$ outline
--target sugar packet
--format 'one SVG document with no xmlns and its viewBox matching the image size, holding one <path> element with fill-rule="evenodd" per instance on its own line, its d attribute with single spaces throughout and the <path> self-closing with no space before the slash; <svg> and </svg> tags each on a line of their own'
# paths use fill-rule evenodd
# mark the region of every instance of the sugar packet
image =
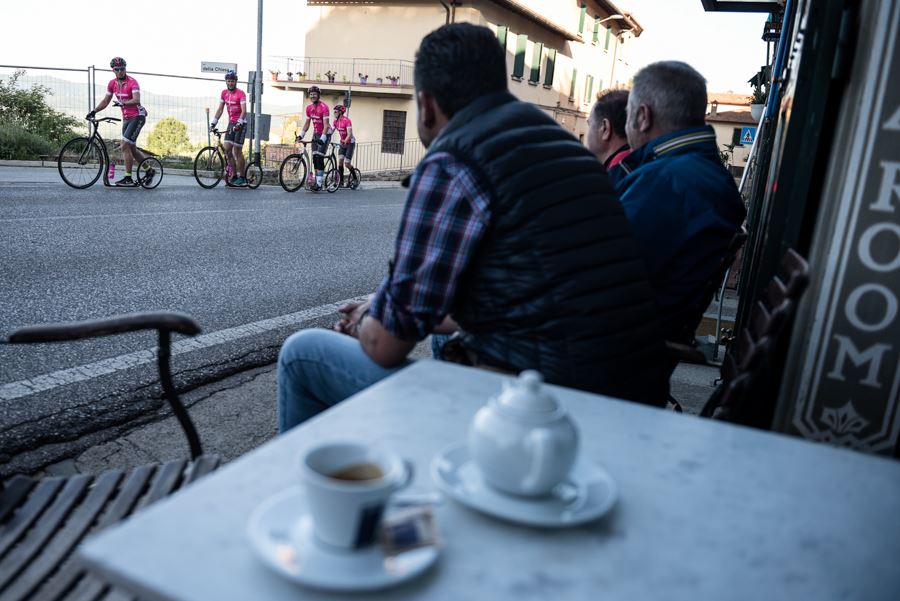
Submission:
<svg viewBox="0 0 900 601">
<path fill-rule="evenodd" d="M 392 512 L 383 518 L 380 535 L 381 543 L 387 555 L 396 555 L 415 548 L 438 545 L 441 543 L 439 534 L 433 514 L 431 505 L 417 505 Z"/>
</svg>

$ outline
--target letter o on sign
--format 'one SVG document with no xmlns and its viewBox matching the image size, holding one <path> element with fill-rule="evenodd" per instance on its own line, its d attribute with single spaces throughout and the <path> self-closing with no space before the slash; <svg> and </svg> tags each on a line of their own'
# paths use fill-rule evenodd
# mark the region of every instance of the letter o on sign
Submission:
<svg viewBox="0 0 900 601">
<path fill-rule="evenodd" d="M 900 243 L 900 228 L 897 224 L 886 222 L 882 222 L 873 225 L 867 229 L 860 238 L 858 249 L 858 254 L 860 259 L 866 267 L 877 272 L 888 272 L 897 269 L 900 265 L 900 251 L 890 262 L 884 263 L 876 262 L 871 253 L 871 246 L 874 238 L 880 233 L 884 231 L 890 231 L 895 235 Z"/>
<path fill-rule="evenodd" d="M 871 283 L 858 286 L 848 297 L 845 306 L 845 315 L 854 327 L 866 332 L 875 332 L 885 328 L 894 320 L 898 311 L 898 300 L 892 291 L 883 285 Z M 868 292 L 879 294 L 884 298 L 886 305 L 885 313 L 882 319 L 876 323 L 866 323 L 859 317 L 857 309 L 860 299 Z"/>
</svg>

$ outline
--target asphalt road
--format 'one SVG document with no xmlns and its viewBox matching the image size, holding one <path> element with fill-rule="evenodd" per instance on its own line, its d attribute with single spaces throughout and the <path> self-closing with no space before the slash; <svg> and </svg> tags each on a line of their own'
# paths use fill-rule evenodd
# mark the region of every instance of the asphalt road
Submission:
<svg viewBox="0 0 900 601">
<path fill-rule="evenodd" d="M 398 187 L 319 193 L 288 193 L 276 186 L 264 186 L 257 190 L 227 189 L 202 190 L 191 177 L 167 175 L 156 190 L 104 188 L 100 183 L 83 192 L 65 187 L 54 168 L 0 167 L 0 336 L 29 324 L 99 318 L 117 314 L 166 309 L 188 312 L 203 326 L 204 335 L 192 351 L 181 342 L 173 361 L 177 382 L 187 390 L 241 370 L 272 362 L 283 338 L 298 328 L 329 324 L 335 320 L 334 303 L 370 293 L 386 271 L 405 193 Z M 141 333 L 73 343 L 20 346 L 0 344 L 0 465 L 28 449 L 42 448 L 51 455 L 56 446 L 104 428 L 114 428 L 150 418 L 161 406 L 151 354 L 156 334 Z"/>
</svg>

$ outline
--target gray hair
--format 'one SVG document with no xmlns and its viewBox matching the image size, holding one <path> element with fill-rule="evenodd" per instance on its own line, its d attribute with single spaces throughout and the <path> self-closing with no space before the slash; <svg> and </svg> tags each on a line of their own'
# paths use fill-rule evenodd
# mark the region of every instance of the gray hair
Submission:
<svg viewBox="0 0 900 601">
<path fill-rule="evenodd" d="M 660 61 L 649 65 L 640 70 L 634 77 L 630 95 L 632 110 L 636 110 L 641 104 L 649 106 L 659 127 L 668 132 L 684 128 L 704 125 L 707 102 L 706 80 L 691 65 L 678 61 Z"/>
</svg>

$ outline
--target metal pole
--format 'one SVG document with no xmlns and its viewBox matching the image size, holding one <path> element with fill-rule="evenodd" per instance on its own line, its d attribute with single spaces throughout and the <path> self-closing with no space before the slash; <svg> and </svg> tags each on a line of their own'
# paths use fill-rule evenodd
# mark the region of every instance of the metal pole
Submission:
<svg viewBox="0 0 900 601">
<path fill-rule="evenodd" d="M 260 132 L 261 99 L 262 91 L 262 34 L 263 12 L 263 0 L 258 0 L 257 44 L 257 57 L 255 85 L 255 141 L 254 160 L 259 160 L 261 147 Z"/>
<path fill-rule="evenodd" d="M 206 127 L 208 143 L 208 146 L 211 146 L 210 122 L 210 108 L 206 107 L 205 111 L 206 115 Z"/>
</svg>

